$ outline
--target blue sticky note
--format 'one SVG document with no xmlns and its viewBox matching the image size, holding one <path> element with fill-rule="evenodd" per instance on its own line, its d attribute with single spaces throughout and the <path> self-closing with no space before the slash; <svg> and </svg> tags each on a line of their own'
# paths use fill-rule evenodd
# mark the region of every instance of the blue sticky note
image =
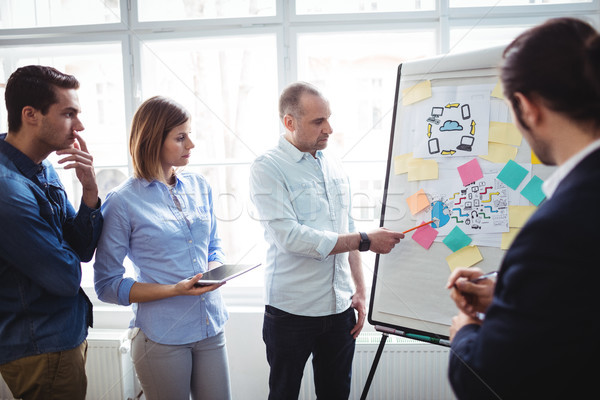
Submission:
<svg viewBox="0 0 600 400">
<path fill-rule="evenodd" d="M 514 190 L 516 190 L 519 185 L 528 174 L 528 170 L 512 160 L 509 160 L 500 172 L 496 178 L 501 181 Z"/>
<path fill-rule="evenodd" d="M 456 225 L 451 232 L 443 239 L 443 243 L 452 251 L 455 252 L 468 245 L 471 243 L 472 239 L 466 234 Z"/>
<path fill-rule="evenodd" d="M 546 197 L 542 190 L 542 185 L 544 181 L 537 176 L 535 174 L 520 193 L 526 198 L 533 204 L 537 207 Z"/>
</svg>

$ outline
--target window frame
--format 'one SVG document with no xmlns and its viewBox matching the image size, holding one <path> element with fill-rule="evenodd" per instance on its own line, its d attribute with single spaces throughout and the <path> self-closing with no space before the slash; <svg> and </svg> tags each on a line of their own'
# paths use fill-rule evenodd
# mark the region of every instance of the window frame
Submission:
<svg viewBox="0 0 600 400">
<path fill-rule="evenodd" d="M 296 0 L 276 0 L 276 12 L 274 16 L 139 22 L 138 0 L 120 0 L 121 21 L 117 23 L 28 28 L 0 29 L 0 44 L 6 48 L 28 46 L 81 44 L 88 43 L 121 43 L 123 67 L 123 84 L 126 126 L 122 128 L 126 135 L 134 112 L 141 101 L 141 47 L 145 41 L 261 34 L 274 34 L 276 38 L 277 70 L 277 86 L 279 90 L 298 78 L 298 35 L 305 33 L 321 33 L 374 31 L 408 31 L 425 26 L 435 31 L 436 55 L 450 52 L 450 32 L 452 28 L 495 27 L 538 24 L 549 18 L 567 15 L 582 18 L 600 29 L 600 0 L 578 4 L 538 4 L 518 6 L 482 7 L 449 7 L 449 0 L 436 0 L 436 9 L 429 11 L 382 12 L 331 14 L 296 14 Z M 232 287 L 223 289 L 225 299 L 230 309 L 242 310 L 249 309 L 255 310 L 262 305 L 263 287 Z M 96 299 L 93 287 L 84 287 L 96 305 L 97 327 L 113 327 L 122 328 L 131 315 L 131 309 L 102 303 Z M 3 60 L 6 74 L 10 74 L 15 68 L 15 58 L 8 57 Z M 221 164 L 207 163 L 193 166 L 219 166 L 232 164 L 230 159 Z M 116 165 L 132 172 L 131 161 L 129 157 L 126 165 Z M 375 162 L 379 160 L 346 160 L 350 163 Z M 373 220 L 373 226 L 378 225 L 378 220 Z M 250 165 L 246 159 L 241 164 Z M 92 268 L 91 263 L 83 268 Z"/>
</svg>

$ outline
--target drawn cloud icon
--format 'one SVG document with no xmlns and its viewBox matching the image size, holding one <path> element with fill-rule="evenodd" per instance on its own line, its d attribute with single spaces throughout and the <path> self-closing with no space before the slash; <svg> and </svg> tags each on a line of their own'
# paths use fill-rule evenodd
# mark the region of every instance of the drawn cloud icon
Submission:
<svg viewBox="0 0 600 400">
<path fill-rule="evenodd" d="M 447 122 L 446 120 L 441 128 L 440 126 L 440 131 L 459 131 L 463 130 L 463 128 L 457 121 L 447 120 Z"/>
</svg>

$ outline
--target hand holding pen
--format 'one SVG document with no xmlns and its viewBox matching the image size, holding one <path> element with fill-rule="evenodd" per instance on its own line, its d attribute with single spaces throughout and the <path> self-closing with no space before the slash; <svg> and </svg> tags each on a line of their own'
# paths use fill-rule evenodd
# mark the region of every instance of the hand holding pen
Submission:
<svg viewBox="0 0 600 400">
<path fill-rule="evenodd" d="M 466 314 L 474 318 L 480 319 L 480 313 L 485 313 L 492 301 L 495 284 L 496 271 L 485 275 L 479 268 L 457 268 L 451 274 L 446 287 L 451 290 L 450 296 L 454 301 L 459 309 Z"/>
</svg>

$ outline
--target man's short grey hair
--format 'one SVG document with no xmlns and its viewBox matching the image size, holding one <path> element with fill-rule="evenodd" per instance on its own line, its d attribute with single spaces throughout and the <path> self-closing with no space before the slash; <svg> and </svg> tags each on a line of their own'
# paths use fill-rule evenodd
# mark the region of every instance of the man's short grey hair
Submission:
<svg viewBox="0 0 600 400">
<path fill-rule="evenodd" d="M 300 100 L 303 94 L 308 94 L 318 96 L 325 99 L 321 92 L 312 84 L 305 82 L 295 82 L 286 87 L 281 94 L 279 101 L 279 115 L 282 122 L 285 115 L 289 114 L 297 118 L 301 117 L 303 111 L 300 105 Z"/>
</svg>

